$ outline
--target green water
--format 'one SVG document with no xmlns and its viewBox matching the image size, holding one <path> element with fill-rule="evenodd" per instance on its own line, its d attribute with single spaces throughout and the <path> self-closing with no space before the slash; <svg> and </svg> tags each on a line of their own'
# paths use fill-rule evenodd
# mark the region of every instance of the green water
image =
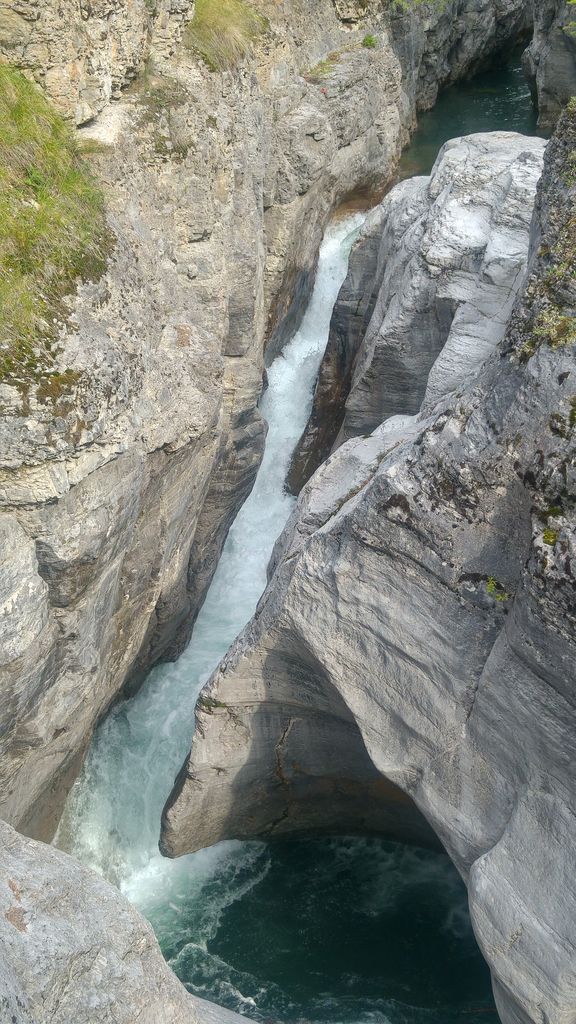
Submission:
<svg viewBox="0 0 576 1024">
<path fill-rule="evenodd" d="M 402 157 L 399 170 L 399 178 L 429 174 L 441 147 L 447 140 L 474 133 L 501 130 L 517 132 L 528 135 L 542 134 L 537 128 L 537 114 L 518 59 L 512 63 L 495 68 L 472 79 L 452 87 L 440 95 L 434 108 L 419 115 L 418 127 Z"/>
<path fill-rule="evenodd" d="M 478 951 L 469 920 L 465 888 L 447 856 L 374 839 L 286 841 L 271 845 L 239 844 L 236 858 L 225 851 L 219 871 L 206 864 L 206 880 L 200 892 L 194 888 L 182 904 L 147 908 L 167 960 L 190 991 L 259 1020 L 304 1021 L 387 1024 L 487 1024 L 498 1020 L 492 999 L 489 972 Z"/>
</svg>

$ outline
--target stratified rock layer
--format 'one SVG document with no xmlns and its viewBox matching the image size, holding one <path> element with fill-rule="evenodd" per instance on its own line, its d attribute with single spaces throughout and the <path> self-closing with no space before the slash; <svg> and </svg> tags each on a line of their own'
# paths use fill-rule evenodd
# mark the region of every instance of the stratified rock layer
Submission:
<svg viewBox="0 0 576 1024">
<path fill-rule="evenodd" d="M 576 116 L 565 117 L 548 151 L 533 230 L 530 278 L 504 339 L 471 384 L 447 395 L 419 417 L 389 419 L 369 437 L 352 439 L 336 451 L 309 482 L 276 552 L 274 574 L 256 614 L 212 678 L 201 697 L 192 752 L 165 811 L 162 849 L 171 856 L 239 834 L 303 831 L 313 811 L 299 805 L 302 766 L 295 756 L 290 737 L 324 737 L 317 754 L 340 740 L 334 719 L 354 728 L 378 771 L 407 794 L 433 827 L 466 881 L 475 933 L 493 975 L 497 1003 L 503 1024 L 574 1024 L 576 1002 L 576 881 L 573 868 L 576 837 L 576 608 L 575 604 L 576 234 L 573 215 L 576 187 L 570 169 L 576 138 Z M 284 814 L 278 825 L 277 806 L 283 796 Z M 316 787 L 323 767 L 314 763 Z"/>
<path fill-rule="evenodd" d="M 171 3 L 176 23 L 156 15 L 145 30 L 154 62 L 118 103 L 108 105 L 81 137 L 99 150 L 91 156 L 102 184 L 116 241 L 105 276 L 70 299 L 68 323 L 50 354 L 54 364 L 49 386 L 33 368 L 0 381 L 0 499 L 3 531 L 10 539 L 1 552 L 0 607 L 7 626 L 0 640 L 0 815 L 30 834 L 49 838 L 96 721 L 127 686 L 134 687 L 158 659 L 176 656 L 186 642 L 215 567 L 230 522 L 251 486 L 261 455 L 264 432 L 258 409 L 265 341 L 274 352 L 297 321 L 310 289 L 319 242 L 330 212 L 350 194 L 388 183 L 418 106 L 432 103 L 440 86 L 470 71 L 524 28 L 530 17 L 523 0 L 467 0 L 389 16 L 380 2 L 346 4 L 346 15 L 329 0 L 292 0 L 282 5 L 262 0 L 271 26 L 243 62 L 224 73 L 212 73 L 184 44 L 169 57 L 189 5 Z M 110 2 L 83 6 L 80 25 L 70 4 L 10 5 L 12 26 L 31 11 L 39 16 L 26 22 L 35 46 L 11 47 L 8 57 L 37 75 L 47 45 L 51 74 L 42 79 L 53 100 L 61 102 L 60 82 L 76 81 L 78 91 L 64 89 L 72 105 L 86 100 L 80 51 L 90 53 L 94 73 L 87 102 L 93 115 L 139 63 L 147 4 Z M 360 45 L 367 32 L 377 35 L 376 49 Z"/>
</svg>

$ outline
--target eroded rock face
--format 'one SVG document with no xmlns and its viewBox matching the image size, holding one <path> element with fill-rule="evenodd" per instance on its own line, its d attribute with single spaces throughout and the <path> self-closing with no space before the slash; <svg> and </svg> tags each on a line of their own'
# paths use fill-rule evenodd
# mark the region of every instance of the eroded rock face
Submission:
<svg viewBox="0 0 576 1024">
<path fill-rule="evenodd" d="M 167 53 L 179 37 L 182 22 L 194 14 L 194 0 L 101 0 L 65 0 L 57 3 L 52 0 L 0 0 L 0 56 L 30 73 L 43 87 L 59 111 L 79 125 L 91 120 L 114 98 L 118 98 L 121 89 L 138 74 L 150 52 L 152 35 L 157 46 Z"/>
<path fill-rule="evenodd" d="M 501 339 L 525 273 L 533 203 L 544 154 L 544 141 L 503 132 L 451 141 L 443 147 L 430 177 L 411 178 L 397 185 L 369 217 L 351 255 L 349 271 L 335 306 L 328 345 L 317 383 L 311 417 L 293 458 L 289 482 L 296 493 L 335 445 L 350 437 L 371 432 L 388 416 L 414 414 L 433 405 L 443 394 L 461 385 L 475 373 Z"/>
<path fill-rule="evenodd" d="M 576 406 L 574 178 L 568 172 L 576 137 L 576 119 L 572 115 L 549 146 L 533 231 L 530 278 L 505 336 L 474 381 L 457 387 L 417 417 L 389 419 L 368 437 L 349 440 L 332 455 L 307 485 L 275 553 L 272 578 L 255 616 L 209 682 L 200 701 L 192 751 L 165 811 L 162 850 L 171 856 L 237 835 L 301 831 L 313 813 L 311 792 L 302 810 L 302 766 L 296 755 L 299 736 L 329 735 L 335 721 L 354 729 L 379 773 L 406 793 L 431 824 L 466 881 L 476 936 L 493 975 L 496 998 L 503 1024 L 572 1023 L 576 1004 L 576 885 L 572 868 L 576 836 L 576 613 L 573 568 L 576 543 L 574 410 Z M 314 763 L 314 784 L 318 790 L 323 767 Z M 330 743 L 317 746 L 318 759 Z"/>
<path fill-rule="evenodd" d="M 137 1024 L 239 1024 L 242 1017 L 189 995 L 164 960 L 150 926 L 114 888 L 61 852 L 23 837 L 0 822 L 0 942 L 3 950 L 0 968 L 0 1019 L 13 1024 Z"/>
<path fill-rule="evenodd" d="M 357 354 L 340 439 L 370 432 L 388 417 L 397 414 L 416 414 L 422 406 L 429 409 L 447 392 L 451 392 L 477 373 L 479 367 L 501 340 L 525 274 L 533 203 L 542 167 L 544 141 L 508 133 L 498 133 L 451 141 L 443 147 L 430 178 L 411 178 L 395 187 L 383 204 L 380 249 L 372 293 L 380 286 L 374 310 Z"/>
<path fill-rule="evenodd" d="M 48 387 L 34 376 L 0 383 L 0 496 L 6 532 L 20 539 L 3 550 L 2 603 L 5 620 L 19 624 L 0 643 L 2 742 L 0 754 L 0 814 L 34 836 L 50 837 L 94 724 L 126 686 L 135 686 L 158 659 L 175 656 L 186 642 L 216 564 L 229 524 L 250 487 L 261 455 L 264 433 L 258 408 L 265 342 L 273 352 L 293 326 L 310 289 L 319 242 L 330 212 L 350 194 L 388 183 L 419 102 L 429 102 L 431 84 L 464 72 L 504 38 L 514 38 L 526 15 L 524 0 L 466 0 L 464 6 L 451 3 L 399 17 L 391 28 L 380 2 L 368 3 L 352 27 L 341 20 L 331 0 L 293 0 L 285 5 L 262 3 L 271 25 L 251 56 L 237 69 L 214 75 L 183 45 L 170 57 L 157 21 L 151 29 L 155 66 L 116 103 L 108 106 L 83 136 L 102 144 L 93 162 L 104 187 L 116 241 L 105 277 L 78 290 L 54 357 L 61 383 Z M 96 32 L 100 16 L 112 32 L 117 4 L 87 10 L 85 29 Z M 40 39 L 54 5 L 47 4 L 36 24 L 34 39 Z M 367 31 L 378 36 L 375 50 L 360 45 Z M 480 11 L 482 32 L 467 33 Z M 68 58 L 53 51 L 64 75 Z M 134 8 L 134 32 L 143 7 Z"/>
<path fill-rule="evenodd" d="M 539 110 L 539 124 L 549 129 L 554 126 L 563 107 L 576 92 L 576 18 L 573 4 L 564 0 L 545 0 L 534 4 L 534 38 L 523 59 L 525 73 L 531 82 Z"/>
</svg>

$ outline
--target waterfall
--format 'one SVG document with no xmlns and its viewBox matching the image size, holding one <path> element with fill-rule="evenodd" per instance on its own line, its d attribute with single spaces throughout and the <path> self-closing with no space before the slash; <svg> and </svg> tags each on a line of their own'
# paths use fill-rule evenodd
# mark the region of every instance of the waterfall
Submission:
<svg viewBox="0 0 576 1024">
<path fill-rule="evenodd" d="M 272 549 L 296 501 L 283 489 L 290 458 L 310 413 L 315 378 L 326 346 L 333 307 L 346 273 L 350 249 L 365 217 L 361 213 L 335 221 L 328 228 L 321 247 L 314 291 L 299 329 L 268 370 L 268 386 L 261 402 L 261 412 L 269 425 L 264 456 L 253 490 L 234 521 L 188 648 L 176 663 L 155 667 L 136 696 L 117 706 L 97 729 L 82 773 L 72 789 L 55 842 L 117 885 L 143 910 L 152 893 L 156 903 L 161 892 L 168 903 L 177 903 L 183 886 L 187 896 L 214 871 L 228 869 L 230 858 L 236 863 L 240 844 L 228 844 L 172 862 L 160 857 L 157 847 L 162 808 L 190 745 L 197 694 L 241 629 L 251 617 L 266 584 L 266 570 Z M 249 844 L 246 855 L 250 857 L 256 844 Z"/>
</svg>

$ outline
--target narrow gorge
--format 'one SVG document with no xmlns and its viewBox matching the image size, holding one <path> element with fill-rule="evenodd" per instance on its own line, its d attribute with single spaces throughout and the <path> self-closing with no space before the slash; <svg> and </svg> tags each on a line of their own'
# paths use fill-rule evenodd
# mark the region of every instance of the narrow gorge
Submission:
<svg viewBox="0 0 576 1024">
<path fill-rule="evenodd" d="M 178 1024 L 249 1019 L 336 1024 L 576 1024 L 576 876 L 574 486 L 575 367 L 576 6 L 569 0 L 188 0 L 0 1 L 0 535 L 0 809 L 2 840 L 0 1019 L 15 1024 Z"/>
</svg>

